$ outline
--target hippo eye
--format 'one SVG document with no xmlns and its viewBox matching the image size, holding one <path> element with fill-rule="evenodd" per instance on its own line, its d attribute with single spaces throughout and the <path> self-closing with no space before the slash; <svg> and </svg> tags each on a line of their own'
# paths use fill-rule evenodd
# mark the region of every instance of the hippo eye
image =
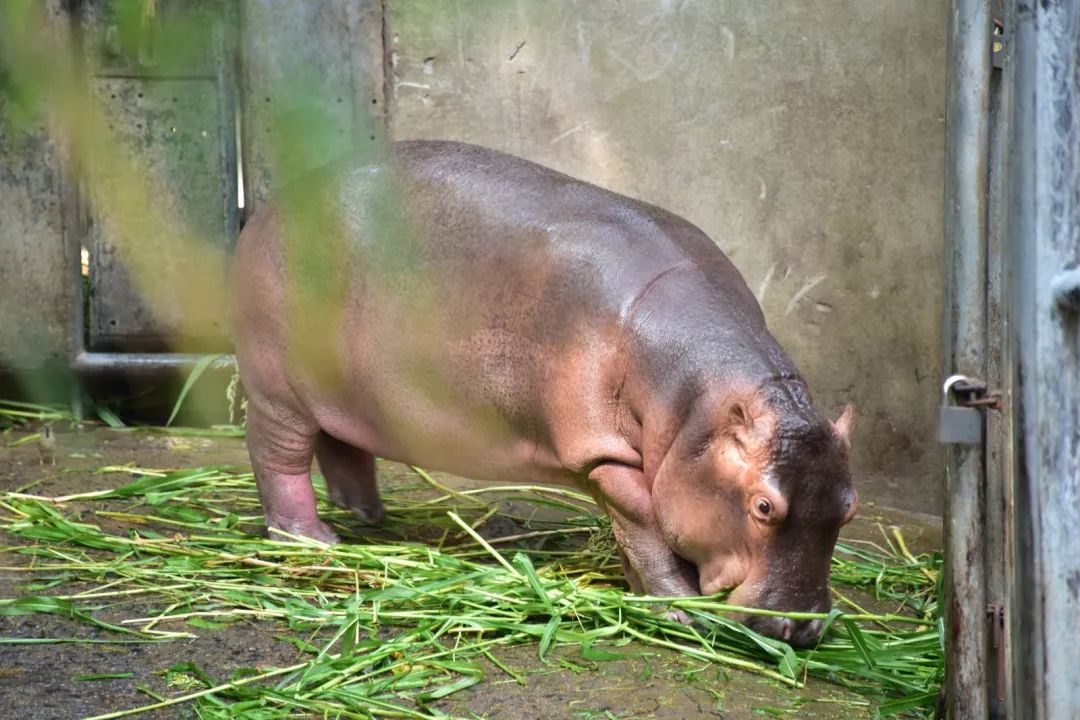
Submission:
<svg viewBox="0 0 1080 720">
<path fill-rule="evenodd" d="M 754 495 L 751 499 L 749 514 L 760 523 L 771 526 L 776 525 L 784 521 L 787 511 L 786 502 L 782 496 L 772 497 L 766 493 L 760 493 Z"/>
</svg>

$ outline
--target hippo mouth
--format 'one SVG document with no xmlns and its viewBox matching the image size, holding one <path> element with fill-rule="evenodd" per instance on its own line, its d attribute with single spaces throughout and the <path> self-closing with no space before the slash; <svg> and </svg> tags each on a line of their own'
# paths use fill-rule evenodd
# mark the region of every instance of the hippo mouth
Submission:
<svg viewBox="0 0 1080 720">
<path fill-rule="evenodd" d="M 790 644 L 793 648 L 802 649 L 812 647 L 816 645 L 823 629 L 823 621 L 819 619 L 807 620 L 793 620 L 789 618 L 752 615 L 740 615 L 735 618 L 755 631 L 767 636 L 781 640 Z"/>
<path fill-rule="evenodd" d="M 702 586 L 701 577 L 701 572 L 699 566 L 673 549 L 671 551 L 675 557 L 679 575 L 688 581 L 690 585 L 696 589 L 699 596 L 705 596 Z"/>
<path fill-rule="evenodd" d="M 730 615 L 731 618 L 764 635 L 789 643 L 792 647 L 801 648 L 813 647 L 819 639 L 823 625 L 822 620 L 793 620 L 783 617 L 739 613 Z M 727 599 L 731 604 L 755 607 L 759 604 L 752 601 L 743 601 L 738 598 L 732 599 L 734 593 L 743 583 L 733 582 L 720 585 L 710 593 L 706 594 L 703 589 L 700 566 L 675 553 L 680 573 L 697 587 L 699 595 L 707 597 L 722 593 L 728 593 Z"/>
</svg>

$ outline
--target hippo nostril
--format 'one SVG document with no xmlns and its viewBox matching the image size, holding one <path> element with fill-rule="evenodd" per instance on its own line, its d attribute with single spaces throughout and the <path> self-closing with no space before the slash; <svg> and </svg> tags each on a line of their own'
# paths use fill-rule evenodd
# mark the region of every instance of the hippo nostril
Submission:
<svg viewBox="0 0 1080 720">
<path fill-rule="evenodd" d="M 800 624 L 793 634 L 789 642 L 793 647 L 812 647 L 818 642 L 824 623 L 820 620 L 813 620 Z"/>
<path fill-rule="evenodd" d="M 792 620 L 788 618 L 782 618 L 780 622 L 780 635 L 782 640 L 786 642 L 790 640 L 792 635 Z"/>
</svg>

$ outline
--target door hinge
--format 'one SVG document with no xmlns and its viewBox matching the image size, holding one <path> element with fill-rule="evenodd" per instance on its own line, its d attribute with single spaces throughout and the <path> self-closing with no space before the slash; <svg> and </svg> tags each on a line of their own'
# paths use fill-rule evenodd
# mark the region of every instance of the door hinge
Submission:
<svg viewBox="0 0 1080 720">
<path fill-rule="evenodd" d="M 1008 667 L 1007 662 L 1007 651 L 1005 637 L 1005 605 L 1000 603 L 989 603 L 986 612 L 990 633 L 991 645 L 995 658 L 996 674 L 995 679 L 996 701 L 1003 705 L 1007 700 Z"/>
</svg>

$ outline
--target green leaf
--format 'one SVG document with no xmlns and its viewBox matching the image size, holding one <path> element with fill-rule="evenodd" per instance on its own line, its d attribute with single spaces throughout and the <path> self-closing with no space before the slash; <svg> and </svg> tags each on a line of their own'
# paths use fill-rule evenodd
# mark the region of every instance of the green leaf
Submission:
<svg viewBox="0 0 1080 720">
<path fill-rule="evenodd" d="M 106 629 L 126 634 L 141 635 L 141 634 L 123 627 L 110 624 L 96 619 L 87 613 L 77 608 L 69 601 L 54 597 L 40 596 L 24 596 L 11 599 L 0 599 L 0 616 L 14 616 L 40 613 L 61 615 L 75 619 Z"/>
<path fill-rule="evenodd" d="M 778 668 L 782 674 L 790 678 L 798 680 L 803 670 L 803 663 L 797 656 L 790 646 L 784 648 L 783 655 L 778 664 Z"/>
<path fill-rule="evenodd" d="M 918 709 L 924 709 L 929 710 L 935 707 L 939 692 L 918 693 L 882 703 L 877 710 L 877 716 L 886 717 Z"/>
<path fill-rule="evenodd" d="M 863 660 L 869 668 L 875 668 L 875 662 L 870 652 L 866 638 L 856 622 L 845 617 L 840 619 L 844 625 L 850 637 L 855 648 Z"/>
<path fill-rule="evenodd" d="M 218 683 L 199 667 L 195 664 L 191 662 L 182 662 L 169 667 L 167 672 L 170 674 L 176 674 L 189 675 L 195 678 L 207 687 L 214 687 Z"/>
<path fill-rule="evenodd" d="M 555 615 L 555 610 L 550 599 L 541 582 L 530 559 L 526 554 L 520 552 L 515 554 L 513 561 L 513 565 L 523 572 L 527 579 L 530 585 L 549 613 Z"/>
<path fill-rule="evenodd" d="M 209 518 L 209 514 L 188 506 L 177 504 L 163 504 L 160 511 L 163 516 L 177 519 L 192 524 L 203 524 L 208 522 Z"/>
<path fill-rule="evenodd" d="M 121 679 L 129 679 L 135 677 L 134 673 L 127 672 L 129 673 L 105 673 L 95 674 L 77 675 L 72 677 L 72 680 L 79 682 L 104 680 Z"/>
<path fill-rule="evenodd" d="M 191 389 L 208 367 L 214 362 L 225 356 L 221 355 L 210 355 L 202 357 L 197 361 L 182 388 L 170 415 L 166 423 L 166 427 L 170 426 L 178 413 L 183 403 Z"/>
<path fill-rule="evenodd" d="M 430 692 L 424 692 L 417 695 L 417 700 L 422 703 L 442 698 L 478 683 L 483 679 L 483 674 L 472 674 L 466 675 L 451 683 L 441 686 Z"/>
<path fill-rule="evenodd" d="M 101 420 L 114 429 L 122 428 L 126 427 L 125 423 L 116 415 L 112 411 L 105 407 L 100 405 L 95 405 L 94 408 L 95 412 Z"/>
<path fill-rule="evenodd" d="M 594 647 L 594 640 L 588 639 L 581 644 L 581 655 L 586 660 L 594 662 L 603 662 L 623 659 L 625 654 L 606 650 Z"/>
<path fill-rule="evenodd" d="M 551 617 L 544 630 L 539 643 L 539 659 L 544 662 L 544 657 L 551 644 L 558 629 L 562 621 L 561 616 L 556 615 Z"/>
<path fill-rule="evenodd" d="M 228 627 L 231 623 L 218 621 L 213 621 L 198 617 L 187 618 L 187 624 L 196 627 L 207 629 L 220 629 Z"/>
<path fill-rule="evenodd" d="M 351 620 L 344 628 L 342 632 L 342 638 L 341 653 L 347 656 L 353 654 L 358 640 L 358 624 L 356 620 Z"/>
</svg>

